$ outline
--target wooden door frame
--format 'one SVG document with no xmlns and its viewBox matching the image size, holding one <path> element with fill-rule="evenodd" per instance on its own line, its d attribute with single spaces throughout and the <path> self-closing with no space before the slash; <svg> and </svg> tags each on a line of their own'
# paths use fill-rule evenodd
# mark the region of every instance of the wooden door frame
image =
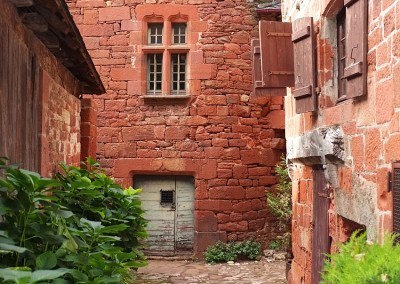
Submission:
<svg viewBox="0 0 400 284">
<path fill-rule="evenodd" d="M 312 251 L 312 259 L 311 282 L 314 284 L 320 283 L 321 279 L 321 274 L 324 264 L 326 258 L 326 254 L 330 252 L 329 220 L 329 190 L 322 165 L 317 165 L 313 167 L 313 222 Z"/>
</svg>

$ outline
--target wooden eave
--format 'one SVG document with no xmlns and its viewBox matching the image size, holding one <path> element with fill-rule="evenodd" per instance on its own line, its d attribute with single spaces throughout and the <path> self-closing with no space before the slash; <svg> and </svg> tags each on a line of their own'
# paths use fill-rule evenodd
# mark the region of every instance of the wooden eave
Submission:
<svg viewBox="0 0 400 284">
<path fill-rule="evenodd" d="M 105 88 L 86 48 L 84 42 L 64 0 L 10 0 L 15 6 L 24 25 L 30 29 L 54 55 L 81 83 L 81 92 L 87 94 L 98 94 L 105 93 Z"/>
</svg>

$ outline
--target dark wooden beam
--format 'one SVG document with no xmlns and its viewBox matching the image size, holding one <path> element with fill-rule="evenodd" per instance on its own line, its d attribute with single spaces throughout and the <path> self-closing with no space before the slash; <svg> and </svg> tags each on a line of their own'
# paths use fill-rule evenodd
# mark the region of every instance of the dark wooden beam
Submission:
<svg viewBox="0 0 400 284">
<path fill-rule="evenodd" d="M 46 32 L 48 29 L 48 25 L 46 20 L 39 14 L 34 12 L 29 12 L 31 13 L 26 13 L 22 14 L 22 20 L 25 25 L 30 29 L 35 32 Z"/>
<path fill-rule="evenodd" d="M 50 26 L 52 26 L 57 30 L 62 33 L 67 34 L 70 30 L 67 24 L 65 23 L 50 10 L 44 6 L 38 4 L 36 5 L 35 6 L 36 10 L 46 19 Z"/>
<path fill-rule="evenodd" d="M 47 33 L 35 33 L 38 38 L 50 49 L 58 48 L 60 47 L 60 43 L 59 40 L 54 34 L 50 32 L 45 32 Z"/>
<path fill-rule="evenodd" d="M 11 0 L 12 3 L 17 7 L 31 7 L 33 4 L 33 0 Z"/>
</svg>

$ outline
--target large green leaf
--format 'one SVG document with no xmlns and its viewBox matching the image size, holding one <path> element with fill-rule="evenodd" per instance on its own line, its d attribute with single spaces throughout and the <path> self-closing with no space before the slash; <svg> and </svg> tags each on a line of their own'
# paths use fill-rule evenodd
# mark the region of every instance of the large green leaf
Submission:
<svg viewBox="0 0 400 284">
<path fill-rule="evenodd" d="M 2 250 L 9 251 L 13 251 L 19 253 L 25 253 L 23 252 L 27 251 L 27 249 L 23 247 L 21 247 L 11 244 L 4 243 L 0 243 L 0 249 Z"/>
<path fill-rule="evenodd" d="M 31 282 L 31 283 L 35 283 L 46 280 L 50 280 L 58 278 L 66 274 L 71 272 L 71 270 L 70 269 L 62 268 L 58 268 L 60 269 L 52 270 L 37 270 L 32 273 Z"/>
<path fill-rule="evenodd" d="M 51 251 L 47 251 L 43 253 L 36 258 L 36 268 L 39 269 L 50 269 L 54 268 L 57 264 L 57 256 Z"/>
<path fill-rule="evenodd" d="M 115 225 L 107 226 L 101 229 L 101 232 L 104 233 L 117 233 L 123 231 L 129 227 L 128 225 L 124 224 L 119 224 Z"/>
<path fill-rule="evenodd" d="M 32 272 L 28 271 L 24 271 L 9 269 L 0 269 L 0 278 L 2 278 L 4 282 L 11 281 L 12 281 L 18 284 L 26 284 L 30 283 Z"/>
</svg>

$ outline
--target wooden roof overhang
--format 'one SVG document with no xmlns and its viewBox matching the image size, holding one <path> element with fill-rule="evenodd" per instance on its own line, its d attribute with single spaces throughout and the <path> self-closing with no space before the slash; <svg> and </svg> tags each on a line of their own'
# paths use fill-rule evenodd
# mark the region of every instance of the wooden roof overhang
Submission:
<svg viewBox="0 0 400 284">
<path fill-rule="evenodd" d="M 105 88 L 86 48 L 84 42 L 64 0 L 9 0 L 15 5 L 24 25 L 30 29 L 54 55 L 81 83 L 81 92 L 87 94 L 98 94 L 105 93 Z"/>
</svg>

